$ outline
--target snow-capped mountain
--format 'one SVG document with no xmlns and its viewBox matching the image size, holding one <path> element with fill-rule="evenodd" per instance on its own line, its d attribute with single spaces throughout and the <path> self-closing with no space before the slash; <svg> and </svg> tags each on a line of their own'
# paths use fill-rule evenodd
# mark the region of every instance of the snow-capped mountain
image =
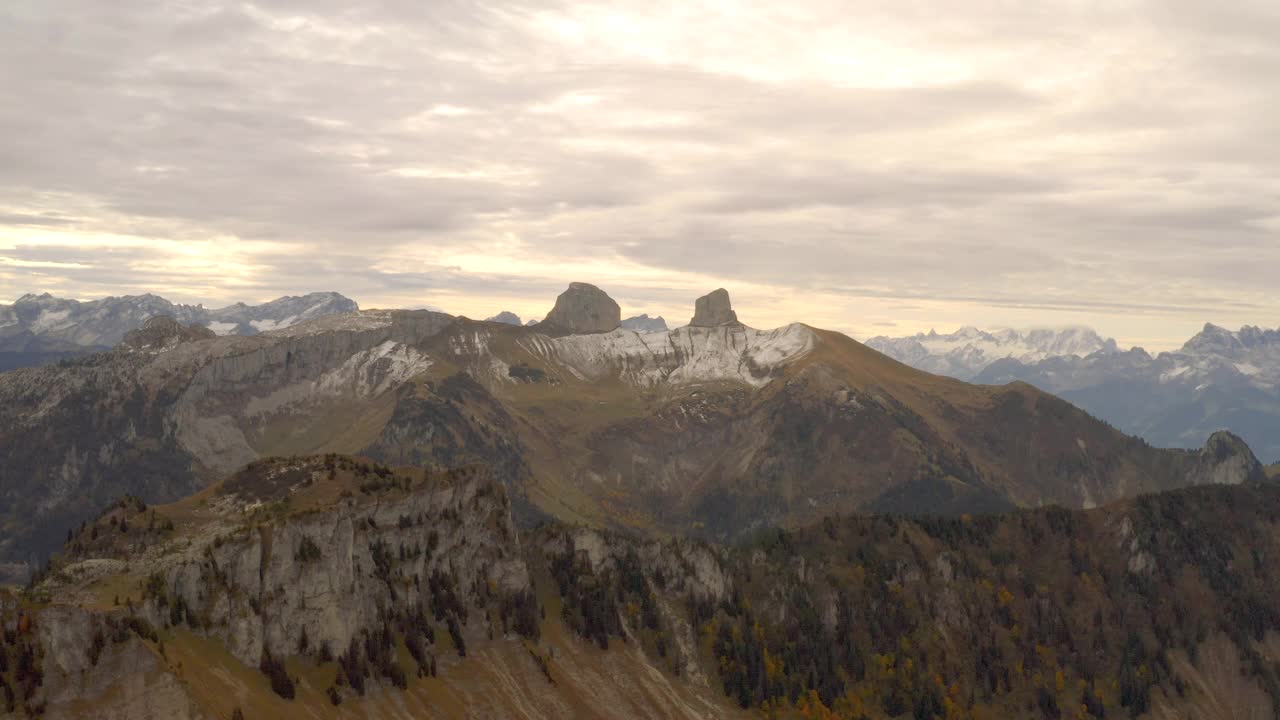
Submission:
<svg viewBox="0 0 1280 720">
<path fill-rule="evenodd" d="M 1083 357 L 1051 357 L 1030 363 L 1011 358 L 993 363 L 974 377 L 974 383 L 1001 384 L 1019 380 L 1057 394 L 1126 431 L 1139 435 L 1156 445 L 1192 447 L 1216 430 L 1229 429 L 1243 437 L 1264 460 L 1280 459 L 1280 331 L 1249 326 L 1233 331 L 1208 323 L 1201 332 L 1189 339 L 1179 350 L 1151 355 L 1139 347 L 1126 352 L 1099 352 Z"/>
<path fill-rule="evenodd" d="M 1034 329 L 1023 332 L 1010 329 L 989 332 L 973 327 L 964 327 L 951 334 L 939 334 L 935 331 L 899 338 L 879 336 L 866 341 L 866 345 L 911 366 L 934 373 L 969 380 L 995 361 L 1012 358 L 1028 364 L 1051 357 L 1070 356 L 1081 357 L 1099 352 L 1113 353 L 1119 350 L 1113 339 L 1105 339 L 1089 328 L 1077 327 L 1058 330 Z"/>
<path fill-rule="evenodd" d="M 336 292 L 317 292 L 301 296 L 286 296 L 260 305 L 252 306 L 241 303 L 207 312 L 207 317 L 198 323 L 208 327 L 219 335 L 235 334 L 250 335 L 289 327 L 304 321 L 331 315 L 355 312 L 359 309 L 356 302 Z"/>
<path fill-rule="evenodd" d="M 306 320 L 333 314 L 354 312 L 359 309 L 355 302 L 337 293 L 321 292 L 298 297 L 288 296 L 255 307 L 241 303 L 210 310 L 200 305 L 176 304 L 153 294 L 104 298 L 85 302 L 55 297 L 47 293 L 23 295 L 12 305 L 0 305 L 0 353 L 21 353 L 37 362 L 49 358 L 45 356 L 106 349 L 119 343 L 128 332 L 139 328 L 151 317 L 168 315 L 185 325 L 195 324 L 207 327 L 220 335 L 232 334 L 249 335 L 287 327 Z"/>
<path fill-rule="evenodd" d="M 621 320 L 621 327 L 625 329 L 640 333 L 666 332 L 669 329 L 665 319 L 661 316 L 650 318 L 647 313 Z"/>
</svg>

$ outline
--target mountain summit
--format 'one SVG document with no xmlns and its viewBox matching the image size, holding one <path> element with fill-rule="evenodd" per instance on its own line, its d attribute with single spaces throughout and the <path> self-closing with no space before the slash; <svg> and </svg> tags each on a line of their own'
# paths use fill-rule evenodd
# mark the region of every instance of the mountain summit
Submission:
<svg viewBox="0 0 1280 720">
<path fill-rule="evenodd" d="M 504 310 L 493 316 L 486 319 L 486 322 L 495 322 L 518 326 L 524 325 L 519 316 L 512 312 Z"/>
<path fill-rule="evenodd" d="M 725 289 L 721 288 L 695 300 L 695 314 L 689 325 L 695 327 L 712 327 L 730 324 L 738 322 L 738 318 L 732 307 L 729 294 Z"/>
<path fill-rule="evenodd" d="M 559 295 L 553 308 L 542 323 L 575 334 L 609 333 L 621 325 L 621 311 L 619 305 L 606 293 L 594 285 L 581 282 L 572 282 L 568 289 Z"/>
</svg>

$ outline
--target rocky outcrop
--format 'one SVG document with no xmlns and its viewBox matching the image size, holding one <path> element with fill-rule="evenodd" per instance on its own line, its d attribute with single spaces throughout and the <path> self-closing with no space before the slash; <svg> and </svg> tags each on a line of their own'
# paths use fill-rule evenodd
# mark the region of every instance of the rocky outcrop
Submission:
<svg viewBox="0 0 1280 720">
<path fill-rule="evenodd" d="M 422 482 L 408 492 L 378 493 L 374 503 L 352 499 L 327 512 L 307 514 L 261 525 L 249 532 L 228 528 L 207 531 L 191 546 L 156 563 L 166 592 L 150 599 L 146 608 L 155 623 L 161 623 L 177 602 L 202 619 L 206 632 L 220 639 L 237 658 L 249 665 L 255 665 L 265 650 L 281 655 L 296 653 L 298 639 L 306 635 L 315 651 L 326 645 L 337 654 L 364 631 L 375 628 L 392 602 L 401 609 L 431 604 L 430 577 L 445 577 L 471 607 L 478 586 L 503 594 L 528 590 L 529 582 L 504 491 L 486 471 L 469 470 Z M 301 482 L 323 481 L 324 467 L 306 467 Z"/>
<path fill-rule="evenodd" d="M 217 486 L 207 498 L 170 512 L 189 517 L 177 537 L 166 526 L 167 511 L 155 516 L 128 504 L 118 505 L 75 537 L 58 576 L 41 587 L 51 597 L 71 597 L 126 566 L 136 577 L 147 578 L 138 612 L 153 627 L 183 626 L 219 641 L 241 662 L 254 667 L 266 651 L 281 656 L 342 651 L 364 632 L 379 628 L 389 610 L 400 612 L 446 604 L 464 626 L 469 608 L 531 588 L 504 487 L 486 470 L 477 467 L 431 472 L 399 472 L 343 457 L 260 461 Z M 73 630 L 90 621 L 78 615 L 58 619 L 46 644 L 58 665 L 70 676 L 83 669 L 83 647 Z M 107 519 L 137 526 L 132 534 L 114 534 Z"/>
<path fill-rule="evenodd" d="M 560 330 L 575 334 L 607 333 L 618 328 L 621 323 L 621 314 L 619 305 L 601 289 L 591 284 L 574 282 L 558 297 L 554 307 L 541 324 Z"/>
<path fill-rule="evenodd" d="M 727 290 L 720 288 L 696 300 L 695 307 L 695 315 L 688 325 L 696 327 L 713 327 L 730 324 L 737 323 L 738 319 L 732 308 L 730 298 Z"/>
<path fill-rule="evenodd" d="M 122 342 L 122 347 L 129 350 L 148 352 L 157 352 L 169 349 L 181 343 L 215 338 L 216 334 L 208 328 L 193 324 L 185 326 L 170 316 L 161 315 L 150 318 L 138 329 L 127 332 Z"/>
<path fill-rule="evenodd" d="M 709 718 L 733 715 L 704 670 L 688 602 L 712 608 L 728 600 L 733 587 L 724 550 L 691 540 L 642 541 L 618 533 L 550 524 L 521 542 L 504 488 L 486 470 L 475 467 L 443 471 L 395 470 L 346 456 L 261 460 L 202 494 L 171 506 L 148 507 L 133 499 L 116 504 L 70 540 L 59 564 L 31 593 L 42 605 L 30 623 L 44 684 L 22 698 L 45 705 L 52 717 L 164 718 L 226 717 L 241 704 L 247 717 L 326 717 L 373 702 L 358 716 L 405 717 L 382 705 L 418 707 L 428 676 L 434 689 L 446 687 L 479 717 L 566 717 L 585 701 L 592 717 Z M 323 672 L 293 678 L 286 692 L 267 690 L 272 659 L 288 659 L 290 668 L 320 666 Z M 551 616 L 541 602 L 558 588 L 565 611 Z M 412 717 L 454 716 L 429 702 Z M 554 573 L 536 593 L 531 568 Z M 573 633 L 541 631 L 541 626 L 564 622 Z M 232 697 L 206 690 L 227 681 Z M 584 611 L 604 626 L 580 624 Z"/>
<path fill-rule="evenodd" d="M 1259 483 L 1267 481 L 1267 474 L 1264 467 L 1244 441 L 1236 435 L 1226 431 L 1219 431 L 1210 436 L 1204 447 L 1199 453 L 1188 475 L 1188 485 L 1216 484 L 1221 485 L 1236 485 L 1246 483 Z"/>
</svg>

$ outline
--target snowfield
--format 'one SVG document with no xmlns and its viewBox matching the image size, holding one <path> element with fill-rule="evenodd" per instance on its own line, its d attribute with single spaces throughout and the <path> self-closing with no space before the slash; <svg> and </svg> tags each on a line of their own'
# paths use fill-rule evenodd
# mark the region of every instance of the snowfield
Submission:
<svg viewBox="0 0 1280 720">
<path fill-rule="evenodd" d="M 771 370 L 802 357 L 813 349 L 817 337 L 811 330 L 799 323 L 772 330 L 762 331 L 740 325 L 713 327 L 685 327 L 663 333 L 641 333 L 620 329 L 605 334 L 576 335 L 554 338 L 538 335 L 522 341 L 530 352 L 566 366 L 582 380 L 596 380 L 616 373 L 625 381 L 638 386 L 653 386 L 664 383 L 689 384 L 735 381 L 758 387 L 768 384 Z"/>
</svg>

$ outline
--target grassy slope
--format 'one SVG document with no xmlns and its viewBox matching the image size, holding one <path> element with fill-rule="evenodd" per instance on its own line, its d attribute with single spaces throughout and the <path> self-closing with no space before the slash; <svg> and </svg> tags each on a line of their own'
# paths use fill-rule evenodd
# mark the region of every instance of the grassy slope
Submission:
<svg viewBox="0 0 1280 720">
<path fill-rule="evenodd" d="M 238 706 L 246 717 L 405 718 L 521 717 L 534 718 L 657 718 L 732 717 L 743 715 L 715 691 L 694 688 L 654 668 L 648 660 L 631 649 L 602 651 L 570 635 L 556 619 L 546 622 L 543 641 L 535 648 L 544 655 L 555 653 L 549 664 L 550 680 L 538 669 L 526 640 L 495 640 L 472 647 L 464 660 L 447 653 L 441 656 L 439 678 L 410 678 L 407 691 L 371 687 L 363 698 L 349 698 L 335 708 L 324 693 L 336 674 L 336 665 L 293 659 L 287 663 L 290 674 L 300 679 L 295 700 L 285 701 L 272 692 L 264 675 L 243 665 L 218 644 L 183 630 L 165 633 L 165 651 L 169 668 L 181 679 L 197 705 L 215 718 L 229 717 Z"/>
<path fill-rule="evenodd" d="M 813 352 L 786 370 L 788 380 L 804 380 L 803 392 L 777 381 L 757 392 L 731 383 L 696 387 L 636 388 L 615 377 L 586 382 L 521 346 L 531 330 L 462 320 L 426 344 L 428 353 L 452 357 L 452 369 L 489 372 L 488 352 L 510 365 L 542 373 L 542 382 L 499 384 L 493 391 L 511 415 L 531 474 L 524 491 L 543 512 L 564 520 L 633 528 L 660 534 L 702 528 L 707 521 L 765 521 L 803 524 L 824 514 L 916 506 L 942 508 L 1102 504 L 1121 497 L 1172 487 L 1183 477 L 1190 453 L 1152 449 L 1060 400 L 1021 383 L 1003 387 L 977 386 L 912 369 L 839 333 L 814 329 L 820 340 Z M 860 393 L 870 410 L 851 420 L 831 411 L 829 396 L 844 389 Z M 711 401 L 711 420 L 702 427 L 684 426 L 694 392 Z M 473 347 L 481 328 L 488 334 L 487 349 Z M 897 492 L 880 503 L 877 498 L 893 487 Z M 708 446 L 721 447 L 718 457 Z"/>
</svg>

